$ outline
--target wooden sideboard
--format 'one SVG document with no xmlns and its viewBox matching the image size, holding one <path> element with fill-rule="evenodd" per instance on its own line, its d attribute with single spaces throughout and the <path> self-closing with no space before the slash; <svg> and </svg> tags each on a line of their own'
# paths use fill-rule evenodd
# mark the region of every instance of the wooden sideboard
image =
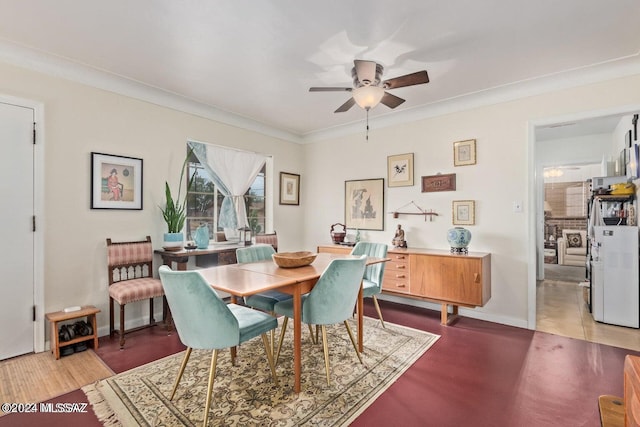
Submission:
<svg viewBox="0 0 640 427">
<path fill-rule="evenodd" d="M 393 248 L 388 251 L 388 256 L 391 260 L 386 263 L 382 290 L 386 294 L 441 303 L 441 324 L 449 324 L 449 317 L 448 306 L 452 305 L 452 314 L 457 315 L 459 306 L 468 307 L 484 306 L 491 296 L 491 257 L 490 253 L 472 252 L 465 254 L 455 254 L 445 250 L 434 250 L 414 248 Z M 317 252 L 342 253 L 349 253 L 352 248 L 338 245 L 321 245 L 317 247 Z"/>
</svg>

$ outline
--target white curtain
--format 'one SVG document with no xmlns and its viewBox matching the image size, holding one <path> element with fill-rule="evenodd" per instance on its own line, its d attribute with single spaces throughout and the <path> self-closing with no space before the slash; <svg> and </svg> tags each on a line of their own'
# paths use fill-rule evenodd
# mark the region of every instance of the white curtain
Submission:
<svg viewBox="0 0 640 427">
<path fill-rule="evenodd" d="M 206 144 L 190 142 L 189 144 L 193 149 L 196 156 L 202 165 L 208 170 L 219 189 L 225 195 L 221 208 L 218 225 L 228 231 L 235 233 L 238 228 L 249 226 L 247 217 L 244 196 L 262 168 L 266 160 L 266 156 L 261 154 L 241 151 Z"/>
</svg>

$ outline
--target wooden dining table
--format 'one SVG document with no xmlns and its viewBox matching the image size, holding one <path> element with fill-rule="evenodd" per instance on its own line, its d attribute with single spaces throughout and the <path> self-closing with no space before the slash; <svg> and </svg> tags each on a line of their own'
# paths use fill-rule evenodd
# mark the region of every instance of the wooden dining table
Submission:
<svg viewBox="0 0 640 427">
<path fill-rule="evenodd" d="M 234 297 L 243 297 L 271 290 L 275 290 L 292 295 L 294 300 L 294 372 L 295 376 L 294 389 L 296 393 L 300 393 L 301 383 L 301 344 L 302 312 L 301 295 L 310 292 L 322 273 L 333 259 L 358 258 L 358 256 L 339 254 L 319 253 L 313 263 L 307 266 L 295 268 L 280 268 L 271 260 L 256 262 L 212 267 L 198 270 L 201 274 L 213 288 L 230 294 Z M 357 304 L 358 324 L 357 332 L 358 338 L 358 351 L 363 352 L 363 295 L 361 286 L 358 296 Z M 390 260 L 385 258 L 368 257 L 366 263 L 370 265 Z"/>
</svg>

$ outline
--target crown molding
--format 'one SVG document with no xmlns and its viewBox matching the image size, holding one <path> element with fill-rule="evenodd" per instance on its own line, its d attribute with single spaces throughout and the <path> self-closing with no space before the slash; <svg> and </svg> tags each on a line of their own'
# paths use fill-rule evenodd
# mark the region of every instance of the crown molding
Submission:
<svg viewBox="0 0 640 427">
<path fill-rule="evenodd" d="M 523 98 L 599 82 L 640 74 L 640 54 L 635 54 L 618 60 L 606 62 L 509 84 L 459 96 L 396 112 L 392 111 L 369 120 L 370 134 L 376 130 L 400 124 L 408 123 L 452 113 L 515 100 Z M 364 133 L 364 120 L 309 133 L 302 136 L 303 143 L 311 143 L 334 138 L 343 137 L 357 133 Z"/>
<path fill-rule="evenodd" d="M 21 46 L 4 40 L 0 40 L 0 61 L 101 89 L 179 111 L 216 121 L 239 128 L 254 131 L 261 134 L 297 143 L 301 142 L 300 135 L 272 127 L 260 122 L 185 97 L 177 94 L 102 70 L 98 69 L 64 58 Z"/>
<path fill-rule="evenodd" d="M 202 103 L 149 85 L 63 58 L 29 48 L 4 40 L 0 40 L 0 61 L 137 99 L 168 108 L 216 121 L 231 126 L 256 132 L 268 136 L 299 144 L 313 143 L 334 138 L 363 133 L 364 120 L 304 134 L 298 134 L 285 130 L 276 128 L 249 118 Z M 451 113 L 504 102 L 564 89 L 632 75 L 640 74 L 640 54 L 635 54 L 624 58 L 505 85 L 467 94 L 421 106 L 387 113 L 370 119 L 371 131 L 392 126 L 416 121 Z"/>
</svg>

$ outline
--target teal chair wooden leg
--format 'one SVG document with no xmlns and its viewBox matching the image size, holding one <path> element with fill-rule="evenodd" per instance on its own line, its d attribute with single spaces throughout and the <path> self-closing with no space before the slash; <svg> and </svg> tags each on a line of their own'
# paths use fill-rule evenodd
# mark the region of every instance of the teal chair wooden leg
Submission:
<svg viewBox="0 0 640 427">
<path fill-rule="evenodd" d="M 374 304 L 376 310 L 380 320 L 381 324 L 383 328 L 386 328 L 384 322 L 383 318 L 378 301 L 376 295 L 372 295 L 372 297 Z"/>
<path fill-rule="evenodd" d="M 277 349 L 274 354 L 275 354 L 275 364 L 277 365 L 281 348 L 283 341 L 289 318 L 285 316 L 281 330 L 280 336 Z M 309 332 L 310 332 L 311 340 L 313 344 L 318 344 L 318 325 L 316 325 L 315 340 L 314 335 L 313 329 L 311 324 L 308 324 Z M 273 343 L 273 337 L 272 340 Z"/>
<path fill-rule="evenodd" d="M 277 386 L 278 385 L 278 381 L 275 369 L 275 364 L 273 356 L 273 354 L 270 349 L 270 346 L 271 348 L 273 341 L 273 337 L 271 343 L 269 343 L 269 340 L 266 334 L 262 334 L 261 336 L 265 349 L 275 385 Z"/>
<path fill-rule="evenodd" d="M 330 365 L 329 360 L 328 341 L 327 337 L 326 328 L 324 324 L 319 327 L 321 328 L 323 344 L 323 350 L 325 361 L 325 367 L 327 382 L 328 385 L 330 385 Z M 356 342 L 352 331 L 347 321 L 345 319 L 344 324 L 347 330 L 350 340 L 358 358 L 361 364 L 363 363 L 360 353 L 358 351 Z"/>
<path fill-rule="evenodd" d="M 178 385 L 183 374 L 187 363 L 190 357 L 192 351 L 192 347 L 188 347 L 183 358 L 183 360 L 176 379 L 174 385 L 173 390 L 172 392 L 169 400 L 173 400 L 173 398 L 177 389 Z"/>
<path fill-rule="evenodd" d="M 363 364 L 363 362 L 359 351 L 358 350 L 355 338 L 350 327 L 348 323 L 345 319 L 344 324 L 346 328 L 352 344 L 358 358 L 361 364 Z"/>
<path fill-rule="evenodd" d="M 311 338 L 312 344 L 314 344 L 314 345 L 318 343 L 317 333 L 317 329 L 316 331 L 316 334 L 314 335 L 313 329 L 311 324 L 308 324 L 308 327 Z M 315 339 L 314 337 L 315 335 Z"/>
<path fill-rule="evenodd" d="M 277 350 L 275 356 L 275 364 L 277 365 L 284 337 L 288 322 L 288 317 L 285 316 L 284 318 L 279 340 Z"/>
<path fill-rule="evenodd" d="M 218 351 L 219 350 L 215 349 L 212 354 L 209 376 L 206 399 L 204 412 L 203 427 L 207 427 L 208 416 L 211 404 L 212 396 L 212 392 L 214 383 L 216 367 L 217 363 Z"/>
<path fill-rule="evenodd" d="M 323 350 L 325 362 L 325 369 L 326 373 L 327 385 L 330 385 L 330 377 L 329 358 L 328 343 L 325 325 L 321 325 L 322 338 L 323 344 Z"/>
</svg>

